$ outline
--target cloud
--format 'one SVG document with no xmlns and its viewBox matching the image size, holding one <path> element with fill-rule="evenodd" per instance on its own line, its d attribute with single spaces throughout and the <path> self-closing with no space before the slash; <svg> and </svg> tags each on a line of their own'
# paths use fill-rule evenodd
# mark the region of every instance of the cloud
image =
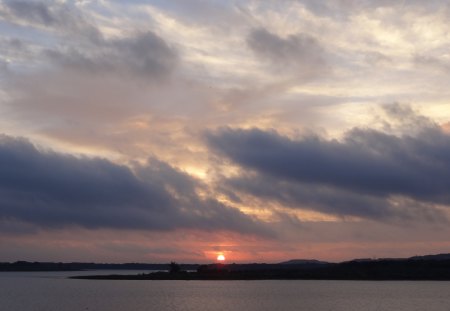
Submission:
<svg viewBox="0 0 450 311">
<path fill-rule="evenodd" d="M 168 75 L 174 68 L 177 62 L 178 58 L 177 52 L 174 48 L 169 46 L 167 42 L 151 31 L 149 31 L 118 39 L 103 40 L 99 42 L 94 42 L 90 48 L 83 50 L 77 48 L 73 46 L 68 46 L 58 50 L 51 49 L 46 52 L 47 56 L 53 63 L 67 67 L 73 70 L 91 73 L 104 73 L 122 75 L 135 76 L 147 78 L 163 77 Z"/>
<path fill-rule="evenodd" d="M 278 202 L 281 206 L 293 209 L 309 210 L 344 218 L 355 217 L 389 222 L 421 220 L 425 220 L 432 223 L 445 222 L 447 217 L 439 210 L 435 208 L 430 204 L 419 202 L 405 197 L 397 196 L 391 197 L 371 195 L 353 190 L 342 189 L 332 186 L 312 183 L 287 181 L 283 179 L 262 174 L 242 174 L 241 176 L 229 178 L 221 181 L 222 187 L 227 190 L 223 193 L 231 200 L 238 195 L 238 200 L 250 195 L 262 202 Z M 298 225 L 302 225 L 306 222 L 300 218 Z"/>
<path fill-rule="evenodd" d="M 401 135 L 395 135 L 372 129 L 355 128 L 345 134 L 341 140 L 327 139 L 312 135 L 293 140 L 274 131 L 265 131 L 258 129 L 238 129 L 224 128 L 207 136 L 208 143 L 213 150 L 256 175 L 229 180 L 234 189 L 241 189 L 257 196 L 269 197 L 291 206 L 306 207 L 334 214 L 359 216 L 371 218 L 383 218 L 394 215 L 403 215 L 407 217 L 432 213 L 436 204 L 450 205 L 450 196 L 446 185 L 450 179 L 450 137 L 428 119 L 413 114 L 409 107 L 395 105 L 384 108 L 392 116 L 399 115 L 411 120 L 416 120 L 417 131 Z"/>
<path fill-rule="evenodd" d="M 3 1 L 0 5 L 0 18 L 1 18 L 11 23 L 16 24 L 46 29 L 59 33 L 95 41 L 101 40 L 102 36 L 100 32 L 95 26 L 76 6 L 68 2 L 54 1 L 55 0 L 45 1 Z"/>
<path fill-rule="evenodd" d="M 61 24 L 59 18 L 55 16 L 49 7 L 42 2 L 18 1 L 6 1 L 5 5 L 11 15 L 15 17 L 30 21 L 39 24 L 50 25 Z"/>
<path fill-rule="evenodd" d="M 293 71 L 302 76 L 315 76 L 324 70 L 326 66 L 326 62 L 324 56 L 324 50 L 317 40 L 309 35 L 300 33 L 283 38 L 275 34 L 270 32 L 264 28 L 258 28 L 251 31 L 247 38 L 247 43 L 251 50 L 261 59 L 269 64 L 278 71 L 282 72 L 287 70 Z"/>
<path fill-rule="evenodd" d="M 264 226 L 236 209 L 228 207 L 207 196 L 200 197 L 196 190 L 202 186 L 197 180 L 163 162 L 154 159 L 145 165 L 136 165 L 133 170 L 125 166 L 115 164 L 105 159 L 78 157 L 47 151 L 40 150 L 28 141 L 3 135 L 0 140 L 0 224 L 19 222 L 32 224 L 41 228 L 61 228 L 76 226 L 90 229 L 107 228 L 120 229 L 163 230 L 190 229 L 213 231 L 228 230 L 242 233 L 266 235 L 270 233 Z"/>
<path fill-rule="evenodd" d="M 151 30 L 121 32 L 113 36 L 105 36 L 98 25 L 97 21 L 86 10 L 82 10 L 79 6 L 66 2 L 51 1 L 47 2 L 33 1 L 5 1 L 0 8 L 0 17 L 11 23 L 29 26 L 33 28 L 42 30 L 51 37 L 50 43 L 44 50 L 44 54 L 51 63 L 64 66 L 79 71 L 86 71 L 90 73 L 102 73 L 146 77 L 144 78 L 166 76 L 174 67 L 178 58 L 177 51 L 163 39 Z"/>
<path fill-rule="evenodd" d="M 201 102 L 192 82 L 188 87 L 172 75 L 179 63 L 180 57 L 176 48 L 153 30 L 149 29 L 136 30 L 132 27 L 104 36 L 100 29 L 106 29 L 98 25 L 98 16 L 84 7 L 56 1 L 45 2 L 32 2 L 20 1 L 17 3 L 5 2 L 0 9 L 11 23 L 30 24 L 28 28 L 34 31 L 38 29 L 43 38 L 38 36 L 36 40 L 19 36 L 0 38 L 0 52 L 6 60 L 0 70 L 8 70 L 9 75 L 4 77 L 4 83 L 0 86 L 6 94 L 0 108 L 6 111 L 10 122 L 16 122 L 18 128 L 25 128 L 24 121 L 43 135 L 75 145 L 81 144 L 85 146 L 100 145 L 114 152 L 125 150 L 136 150 L 135 146 L 148 145 L 147 141 L 153 142 L 161 129 L 158 125 L 150 124 L 157 128 L 151 133 L 147 132 L 141 135 L 146 142 L 129 143 L 137 139 L 137 135 L 128 136 L 130 129 L 129 123 L 136 119 L 155 118 L 164 118 L 157 109 L 161 107 L 170 111 L 170 106 L 177 106 L 176 110 L 180 113 L 179 102 Z M 44 10 L 51 17 L 48 22 L 39 24 L 36 17 L 30 22 L 31 17 L 21 11 L 27 9 L 36 11 L 33 16 Z M 192 105 L 185 105 L 184 111 L 191 109 Z M 24 135 L 19 131 L 14 132 L 19 136 Z M 143 151 L 147 154 L 153 152 L 147 149 Z M 100 6 L 106 11 L 106 7 Z"/>
<path fill-rule="evenodd" d="M 446 74 L 450 73 L 450 62 L 449 62 L 447 57 L 442 57 L 423 55 L 415 55 L 413 59 L 413 63 L 420 69 L 420 68 L 425 69 L 430 69 L 437 72 L 441 72 L 445 74 Z"/>
<path fill-rule="evenodd" d="M 311 11 L 320 16 L 323 16 L 339 18 L 351 16 L 351 15 L 367 11 L 372 11 L 385 8 L 393 8 L 405 10 L 411 9 L 432 10 L 436 10 L 436 7 L 443 7 L 443 2 L 439 0 L 426 1 L 426 2 L 419 0 L 401 1 L 379 0 L 327 0 L 323 1 L 305 0 L 293 0 L 296 2 L 300 3 Z M 288 2 L 292 2 L 292 0 L 288 0 Z"/>
</svg>

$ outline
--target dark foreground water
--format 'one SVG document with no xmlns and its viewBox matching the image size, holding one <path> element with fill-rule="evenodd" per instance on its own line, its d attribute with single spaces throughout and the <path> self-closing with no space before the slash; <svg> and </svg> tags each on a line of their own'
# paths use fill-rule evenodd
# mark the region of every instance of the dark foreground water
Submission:
<svg viewBox="0 0 450 311">
<path fill-rule="evenodd" d="M 79 280 L 65 279 L 69 275 L 79 275 L 81 272 L 20 272 L 0 273 L 0 311 L 9 311 L 142 311 L 155 310 L 159 311 L 174 310 L 199 311 L 206 310 L 243 310 L 247 311 L 276 310 L 284 311 L 297 310 L 314 311 L 331 310 L 335 311 L 372 310 L 419 311 L 450 310 L 450 282 L 356 281 L 111 281 Z M 94 274 L 100 274 L 97 270 Z"/>
</svg>

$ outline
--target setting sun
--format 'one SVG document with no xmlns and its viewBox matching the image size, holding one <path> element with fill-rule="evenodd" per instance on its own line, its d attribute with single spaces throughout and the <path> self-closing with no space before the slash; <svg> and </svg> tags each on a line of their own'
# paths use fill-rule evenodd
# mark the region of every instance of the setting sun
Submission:
<svg viewBox="0 0 450 311">
<path fill-rule="evenodd" d="M 225 261 L 225 256 L 223 254 L 219 254 L 217 257 L 217 260 L 220 261 Z"/>
</svg>

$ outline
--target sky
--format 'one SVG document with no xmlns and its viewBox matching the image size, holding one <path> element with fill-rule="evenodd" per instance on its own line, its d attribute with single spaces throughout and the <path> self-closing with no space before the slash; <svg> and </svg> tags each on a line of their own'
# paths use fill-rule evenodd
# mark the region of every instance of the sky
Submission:
<svg viewBox="0 0 450 311">
<path fill-rule="evenodd" d="M 279 262 L 296 258 L 341 261 L 356 258 L 407 257 L 417 255 L 450 252 L 450 87 L 450 1 L 322 0 L 237 1 L 201 0 L 146 1 L 92 0 L 0 0 L 0 260 L 128 262 L 213 262 L 220 253 L 230 262 Z"/>
</svg>

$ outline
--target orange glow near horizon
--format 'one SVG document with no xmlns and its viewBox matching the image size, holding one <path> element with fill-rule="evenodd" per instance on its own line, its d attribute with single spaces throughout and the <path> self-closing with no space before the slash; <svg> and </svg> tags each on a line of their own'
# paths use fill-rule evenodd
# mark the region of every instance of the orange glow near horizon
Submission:
<svg viewBox="0 0 450 311">
<path fill-rule="evenodd" d="M 217 257 L 217 261 L 224 262 L 226 258 L 225 257 L 223 254 L 219 254 Z"/>
</svg>

